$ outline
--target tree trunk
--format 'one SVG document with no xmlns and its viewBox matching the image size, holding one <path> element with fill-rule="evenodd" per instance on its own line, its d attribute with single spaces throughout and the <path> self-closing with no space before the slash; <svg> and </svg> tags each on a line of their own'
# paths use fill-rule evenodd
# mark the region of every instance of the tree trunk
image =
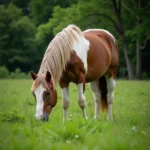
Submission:
<svg viewBox="0 0 150 150">
<path fill-rule="evenodd" d="M 122 23 L 121 10 L 121 5 L 122 1 L 120 0 L 117 2 L 116 0 L 112 0 L 113 6 L 115 11 L 117 22 L 117 29 L 121 37 L 122 42 L 124 46 L 124 49 L 123 50 L 126 63 L 128 74 L 128 76 L 129 80 L 133 80 L 135 77 L 134 71 L 133 68 L 132 63 L 128 55 L 128 50 L 129 52 L 128 47 L 128 42 L 127 44 L 124 28 Z"/>
<path fill-rule="evenodd" d="M 135 75 L 133 69 L 132 63 L 128 55 L 128 47 L 127 43 L 123 40 L 123 44 L 124 46 L 123 50 L 125 59 L 128 72 L 128 79 L 131 80 L 135 79 Z"/>
<path fill-rule="evenodd" d="M 140 48 L 140 44 L 138 40 L 136 42 L 136 78 L 139 79 L 140 79 L 141 71 L 141 61 Z"/>
</svg>

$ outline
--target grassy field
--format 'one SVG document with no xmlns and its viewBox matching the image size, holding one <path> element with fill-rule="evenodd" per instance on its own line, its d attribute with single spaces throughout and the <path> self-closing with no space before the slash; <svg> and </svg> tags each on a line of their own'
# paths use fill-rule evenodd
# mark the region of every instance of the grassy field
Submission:
<svg viewBox="0 0 150 150">
<path fill-rule="evenodd" d="M 7 150 L 11 149 L 18 150 L 16 149 L 26 150 L 39 150 L 44 149 L 61 150 L 65 149 L 66 150 L 146 150 L 150 149 L 150 81 L 129 81 L 117 80 L 117 86 L 115 92 L 115 99 L 113 107 L 113 121 L 106 121 L 106 112 L 101 113 L 101 121 L 94 121 L 93 117 L 94 115 L 94 103 L 91 91 L 87 85 L 86 91 L 87 107 L 86 106 L 87 114 L 89 119 L 86 121 L 82 118 L 80 109 L 77 103 L 77 89 L 75 85 L 71 84 L 70 89 L 70 104 L 69 111 L 70 121 L 63 123 L 62 119 L 63 115 L 60 89 L 58 87 L 58 103 L 52 112 L 49 122 L 34 121 L 35 109 L 35 101 L 32 95 L 30 90 L 32 82 L 31 80 L 0 80 L 0 150 Z"/>
</svg>

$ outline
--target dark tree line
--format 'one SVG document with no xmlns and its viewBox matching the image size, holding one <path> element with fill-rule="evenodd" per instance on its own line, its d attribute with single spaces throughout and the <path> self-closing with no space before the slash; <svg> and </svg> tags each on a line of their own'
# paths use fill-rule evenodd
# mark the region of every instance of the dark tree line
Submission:
<svg viewBox="0 0 150 150">
<path fill-rule="evenodd" d="M 110 31 L 115 36 L 118 41 L 119 45 L 120 60 L 120 64 L 118 76 L 123 77 L 127 77 L 130 79 L 145 77 L 150 77 L 150 66 L 149 68 L 150 52 L 149 50 L 150 46 L 150 19 L 149 21 L 150 13 L 150 2 L 146 0 L 105 0 L 107 1 L 99 0 L 68 0 L 64 1 L 60 0 L 0 0 L 0 66 L 6 66 L 10 71 L 14 71 L 16 68 L 20 68 L 23 71 L 27 72 L 31 70 L 38 71 L 40 63 L 43 57 L 43 55 L 48 44 L 57 32 L 58 32 L 69 24 L 75 24 L 83 30 L 90 28 L 103 28 Z"/>
</svg>

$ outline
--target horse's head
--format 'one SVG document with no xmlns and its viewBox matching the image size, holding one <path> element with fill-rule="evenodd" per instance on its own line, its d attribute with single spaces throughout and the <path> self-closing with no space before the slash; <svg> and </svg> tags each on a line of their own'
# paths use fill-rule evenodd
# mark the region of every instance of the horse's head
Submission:
<svg viewBox="0 0 150 150">
<path fill-rule="evenodd" d="M 32 91 L 36 101 L 36 110 L 35 119 L 37 120 L 41 120 L 48 121 L 49 117 L 49 115 L 51 112 L 53 107 L 56 105 L 57 101 L 57 93 L 53 86 L 53 85 L 50 72 L 48 70 L 46 74 L 47 75 L 39 75 L 39 76 L 32 72 L 31 71 L 31 76 L 34 81 L 32 87 Z"/>
</svg>

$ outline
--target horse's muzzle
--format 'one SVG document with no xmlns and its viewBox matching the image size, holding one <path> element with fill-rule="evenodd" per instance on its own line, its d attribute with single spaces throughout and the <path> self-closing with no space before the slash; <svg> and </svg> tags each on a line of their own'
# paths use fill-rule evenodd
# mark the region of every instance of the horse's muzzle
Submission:
<svg viewBox="0 0 150 150">
<path fill-rule="evenodd" d="M 38 121 L 48 121 L 49 119 L 49 114 L 48 113 L 44 113 L 43 116 L 37 117 L 35 117 L 35 120 Z"/>
<path fill-rule="evenodd" d="M 46 111 L 43 116 L 43 120 L 42 118 L 43 121 L 48 121 L 49 119 L 49 115 Z"/>
</svg>

